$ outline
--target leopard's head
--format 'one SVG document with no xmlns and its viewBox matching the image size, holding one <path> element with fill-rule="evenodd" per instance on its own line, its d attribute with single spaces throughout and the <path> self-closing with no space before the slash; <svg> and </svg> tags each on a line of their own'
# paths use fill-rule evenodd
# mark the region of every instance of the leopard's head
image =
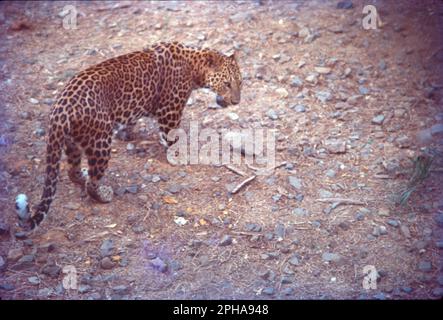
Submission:
<svg viewBox="0 0 443 320">
<path fill-rule="evenodd" d="M 205 81 L 207 87 L 208 87 L 218 95 L 216 100 L 217 104 L 223 107 L 227 107 L 229 105 L 236 105 L 240 103 L 241 97 L 242 78 L 237 59 L 237 54 L 235 53 L 229 56 L 214 52 L 208 52 L 207 61 L 208 68 Z"/>
</svg>

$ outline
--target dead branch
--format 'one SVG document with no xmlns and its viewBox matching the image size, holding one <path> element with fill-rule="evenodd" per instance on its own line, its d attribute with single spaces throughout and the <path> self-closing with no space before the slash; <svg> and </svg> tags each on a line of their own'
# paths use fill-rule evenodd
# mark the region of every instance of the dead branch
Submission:
<svg viewBox="0 0 443 320">
<path fill-rule="evenodd" d="M 235 173 L 239 175 L 244 176 L 247 174 L 238 169 L 230 165 L 224 165 L 226 168 Z"/>
<path fill-rule="evenodd" d="M 233 194 L 237 193 L 240 189 L 256 178 L 256 176 L 254 175 L 246 179 L 236 186 L 231 192 Z"/>
<path fill-rule="evenodd" d="M 321 199 L 316 199 L 317 202 L 330 203 L 336 203 L 344 205 L 365 205 L 365 203 L 361 201 L 353 199 L 339 198 L 323 198 Z"/>
</svg>

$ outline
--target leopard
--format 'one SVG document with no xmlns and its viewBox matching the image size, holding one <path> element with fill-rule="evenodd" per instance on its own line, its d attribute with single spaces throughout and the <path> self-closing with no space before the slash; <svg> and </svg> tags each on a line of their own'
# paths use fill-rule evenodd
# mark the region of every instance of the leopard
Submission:
<svg viewBox="0 0 443 320">
<path fill-rule="evenodd" d="M 110 160 L 113 135 L 116 125 L 125 126 L 130 136 L 139 118 L 150 117 L 157 121 L 159 129 L 160 143 L 167 148 L 174 142 L 167 140 L 168 132 L 179 127 L 186 104 L 192 92 L 200 88 L 206 88 L 216 94 L 216 103 L 223 107 L 240 104 L 242 80 L 237 50 L 228 55 L 214 49 L 193 47 L 176 42 L 161 42 L 149 46 L 141 50 L 114 57 L 89 67 L 73 76 L 67 83 L 57 96 L 49 114 L 49 127 L 46 139 L 46 170 L 43 190 L 40 201 L 31 212 L 26 202 L 25 214 L 19 215 L 20 223 L 23 229 L 30 232 L 40 225 L 47 215 L 55 196 L 63 150 L 66 155 L 68 164 L 68 176 L 71 182 L 81 186 L 87 196 L 100 203 L 109 203 L 112 198 L 112 188 L 101 183 Z M 87 159 L 87 175 L 81 167 L 82 156 Z"/>
</svg>

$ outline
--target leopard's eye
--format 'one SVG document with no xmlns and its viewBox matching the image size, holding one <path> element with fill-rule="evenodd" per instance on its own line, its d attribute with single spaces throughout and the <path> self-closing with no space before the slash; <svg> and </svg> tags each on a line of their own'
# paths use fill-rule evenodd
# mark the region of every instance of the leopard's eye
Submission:
<svg viewBox="0 0 443 320">
<path fill-rule="evenodd" d="M 231 87 L 231 83 L 229 82 L 225 82 L 226 87 L 230 89 Z"/>
</svg>

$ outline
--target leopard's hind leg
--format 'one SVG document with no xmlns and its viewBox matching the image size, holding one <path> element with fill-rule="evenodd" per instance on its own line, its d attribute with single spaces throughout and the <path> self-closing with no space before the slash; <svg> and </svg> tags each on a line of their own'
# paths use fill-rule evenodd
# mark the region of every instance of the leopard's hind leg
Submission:
<svg viewBox="0 0 443 320">
<path fill-rule="evenodd" d="M 108 186 L 100 185 L 100 180 L 104 175 L 107 168 L 110 157 L 112 138 L 112 130 L 97 132 L 94 139 L 90 139 L 91 142 L 85 151 L 88 162 L 88 178 L 86 184 L 86 190 L 90 197 L 99 202 L 106 203 L 110 202 L 112 199 L 113 192 L 112 188 Z"/>
<path fill-rule="evenodd" d="M 66 145 L 65 152 L 67 156 L 68 163 L 70 166 L 68 173 L 70 180 L 74 183 L 78 184 L 84 188 L 86 182 L 86 178 L 84 174 L 83 174 L 81 170 L 81 166 L 82 150 L 76 143 L 70 139 L 66 139 L 65 144 Z"/>
</svg>

